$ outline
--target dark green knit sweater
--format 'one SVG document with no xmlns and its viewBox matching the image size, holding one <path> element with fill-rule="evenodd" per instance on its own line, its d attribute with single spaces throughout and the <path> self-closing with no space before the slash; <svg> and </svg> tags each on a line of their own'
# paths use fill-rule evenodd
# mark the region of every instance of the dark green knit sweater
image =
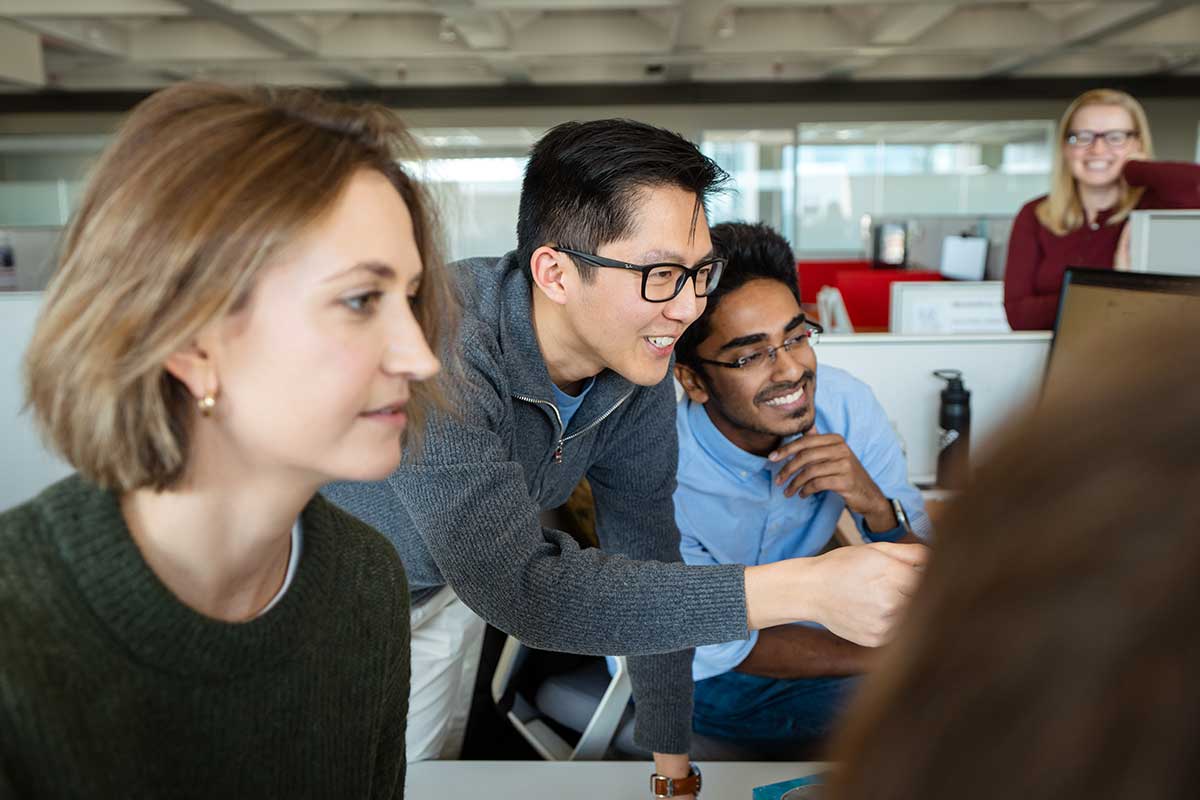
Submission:
<svg viewBox="0 0 1200 800">
<path fill-rule="evenodd" d="M 392 546 L 376 532 L 316 496 L 303 511 L 304 548 L 292 585 L 277 605 L 263 617 L 238 625 L 202 616 L 176 600 L 145 564 L 123 521 L 115 496 L 73 476 L 51 487 L 35 499 L 0 515 L 0 798 L 390 798 L 403 796 L 405 723 L 409 687 L 408 592 L 401 564 Z"/>
</svg>

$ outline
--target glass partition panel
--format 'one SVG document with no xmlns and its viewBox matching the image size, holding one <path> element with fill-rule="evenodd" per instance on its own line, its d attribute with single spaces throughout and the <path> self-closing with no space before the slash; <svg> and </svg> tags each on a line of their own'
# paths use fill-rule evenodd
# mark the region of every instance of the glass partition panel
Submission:
<svg viewBox="0 0 1200 800">
<path fill-rule="evenodd" d="M 798 220 L 797 252 L 809 255 L 860 255 L 867 252 L 863 218 L 951 215 L 1014 215 L 1023 203 L 1047 190 L 1051 165 L 1052 121 L 838 123 L 803 124 L 799 126 L 796 165 Z"/>
<path fill-rule="evenodd" d="M 414 131 L 426 159 L 419 165 L 410 165 L 419 179 L 426 183 L 438 204 L 447 240 L 447 254 L 450 260 L 478 256 L 498 256 L 515 248 L 520 189 L 528 151 L 544 131 L 536 128 L 425 128 Z"/>
<path fill-rule="evenodd" d="M 710 130 L 703 133 L 701 150 L 731 175 L 731 183 L 727 191 L 714 197 L 709 209 L 710 222 L 714 224 L 724 221 L 737 220 L 766 222 L 793 242 L 795 231 L 795 132 L 788 129 L 775 130 Z"/>
</svg>

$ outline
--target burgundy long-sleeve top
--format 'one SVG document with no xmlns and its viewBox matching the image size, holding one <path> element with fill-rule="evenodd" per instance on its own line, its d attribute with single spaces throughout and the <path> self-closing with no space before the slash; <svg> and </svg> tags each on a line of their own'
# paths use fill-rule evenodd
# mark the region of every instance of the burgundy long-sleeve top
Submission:
<svg viewBox="0 0 1200 800">
<path fill-rule="evenodd" d="M 1112 225 L 1105 224 L 1115 209 L 1101 210 L 1094 225 L 1087 224 L 1062 236 L 1056 235 L 1039 223 L 1035 211 L 1043 196 L 1026 203 L 1015 218 L 1009 241 L 1004 278 L 1005 310 L 1013 330 L 1045 330 L 1053 327 L 1065 271 L 1069 267 L 1112 268 L 1117 245 L 1127 221 Z M 1125 163 L 1123 176 L 1131 186 L 1146 188 L 1137 209 L 1167 209 L 1200 208 L 1200 164 L 1135 160 Z"/>
</svg>

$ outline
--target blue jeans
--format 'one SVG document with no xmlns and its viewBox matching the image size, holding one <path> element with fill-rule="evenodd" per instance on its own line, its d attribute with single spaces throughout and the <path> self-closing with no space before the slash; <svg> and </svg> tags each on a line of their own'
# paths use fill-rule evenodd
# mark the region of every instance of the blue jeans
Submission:
<svg viewBox="0 0 1200 800">
<path fill-rule="evenodd" d="M 695 683 L 693 729 L 701 735 L 743 741 L 808 741 L 820 739 L 829 733 L 859 682 L 859 678 L 774 679 L 732 671 Z"/>
</svg>

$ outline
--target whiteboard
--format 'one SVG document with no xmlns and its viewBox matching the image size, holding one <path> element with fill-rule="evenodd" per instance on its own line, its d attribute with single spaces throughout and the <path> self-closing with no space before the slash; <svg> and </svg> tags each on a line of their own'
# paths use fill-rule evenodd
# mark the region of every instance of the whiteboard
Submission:
<svg viewBox="0 0 1200 800">
<path fill-rule="evenodd" d="M 21 366 L 23 356 L 31 337 L 42 294 L 31 292 L 2 292 L 0 296 L 0 511 L 25 501 L 53 482 L 69 474 L 73 469 L 42 444 L 30 413 L 21 413 L 24 402 L 24 385 Z"/>
<path fill-rule="evenodd" d="M 1006 333 L 1011 331 L 1004 309 L 1003 298 L 1003 281 L 979 281 L 957 282 L 942 281 L 920 282 L 898 282 L 891 283 L 890 328 L 891 333 L 919 335 Z"/>
</svg>

